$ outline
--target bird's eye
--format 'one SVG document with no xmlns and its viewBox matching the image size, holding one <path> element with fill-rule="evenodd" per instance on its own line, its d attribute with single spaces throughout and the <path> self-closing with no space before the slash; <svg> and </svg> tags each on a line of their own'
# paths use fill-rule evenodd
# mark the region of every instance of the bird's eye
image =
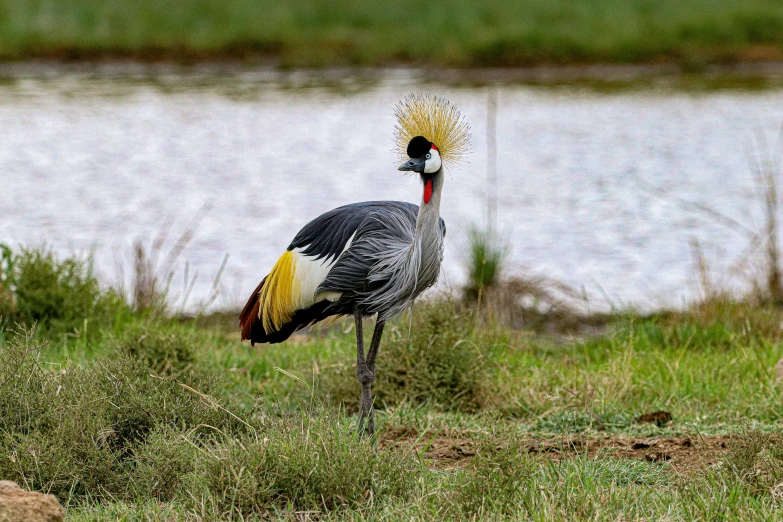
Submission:
<svg viewBox="0 0 783 522">
<path fill-rule="evenodd" d="M 427 153 L 426 155 L 426 159 L 428 160 L 431 159 L 432 156 L 431 153 Z"/>
</svg>

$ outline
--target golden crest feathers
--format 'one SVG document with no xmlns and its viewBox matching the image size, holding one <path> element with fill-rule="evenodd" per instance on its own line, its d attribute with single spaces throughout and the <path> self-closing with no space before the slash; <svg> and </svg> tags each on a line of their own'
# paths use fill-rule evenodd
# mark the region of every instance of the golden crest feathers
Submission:
<svg viewBox="0 0 783 522">
<path fill-rule="evenodd" d="M 471 134 L 469 125 L 459 110 L 444 98 L 429 94 L 414 93 L 408 95 L 395 106 L 394 113 L 398 120 L 394 132 L 395 151 L 400 155 L 401 160 L 407 160 L 407 147 L 410 140 L 416 136 L 423 136 L 438 148 L 443 163 L 449 166 L 456 164 L 469 152 Z"/>
</svg>

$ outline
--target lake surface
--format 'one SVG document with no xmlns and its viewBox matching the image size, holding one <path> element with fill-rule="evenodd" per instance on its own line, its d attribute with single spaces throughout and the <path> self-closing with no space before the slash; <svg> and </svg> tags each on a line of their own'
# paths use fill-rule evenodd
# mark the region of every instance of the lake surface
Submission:
<svg viewBox="0 0 783 522">
<path fill-rule="evenodd" d="M 61 72 L 17 77 L 0 84 L 0 241 L 16 245 L 47 244 L 63 254 L 94 251 L 99 274 L 108 283 L 129 279 L 132 245 L 139 238 L 148 245 L 168 222 L 172 222 L 169 245 L 196 219 L 196 236 L 183 253 L 173 289 L 181 292 L 182 261 L 198 276 L 189 307 L 205 299 L 226 253 L 230 255 L 215 306 L 239 306 L 276 260 L 302 225 L 322 212 L 349 202 L 379 199 L 420 201 L 421 184 L 398 173 L 392 148 L 393 106 L 405 93 L 422 90 L 445 96 L 460 108 L 473 127 L 473 152 L 468 163 L 448 174 L 441 209 L 448 228 L 442 285 L 453 288 L 462 282 L 466 232 L 472 224 L 486 224 L 487 192 L 486 128 L 488 89 L 422 84 L 406 74 L 390 74 L 376 81 L 337 80 L 325 85 L 297 82 L 295 74 L 283 83 L 258 76 L 138 78 Z M 783 90 L 686 92 L 669 89 L 641 89 L 604 93 L 582 87 L 497 86 L 497 221 L 509 248 L 509 265 L 514 272 L 546 276 L 583 289 L 594 307 L 632 305 L 644 308 L 681 304 L 699 291 L 691 243 L 697 239 L 719 284 L 740 285 L 742 278 L 728 278 L 734 262 L 745 255 L 748 239 L 690 204 L 704 204 L 753 228 L 761 226 L 761 204 L 748 158 L 758 132 L 774 143 L 783 119 Z"/>
</svg>

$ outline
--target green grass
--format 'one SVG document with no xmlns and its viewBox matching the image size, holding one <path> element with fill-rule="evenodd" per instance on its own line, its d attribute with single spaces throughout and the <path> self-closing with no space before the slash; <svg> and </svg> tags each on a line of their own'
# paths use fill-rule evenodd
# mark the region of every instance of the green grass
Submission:
<svg viewBox="0 0 783 522">
<path fill-rule="evenodd" d="M 92 265 L 89 259 L 76 256 L 61 260 L 45 246 L 37 249 L 22 249 L 15 253 L 6 245 L 0 243 L 0 315 L 3 323 L 12 325 L 17 323 L 36 326 L 38 330 L 50 336 L 61 336 L 77 333 L 83 337 L 91 336 L 116 319 L 116 315 L 127 312 L 127 307 L 120 296 L 111 291 L 103 291 L 92 271 Z"/>
<path fill-rule="evenodd" d="M 645 317 L 629 314 L 614 316 L 603 334 L 584 338 L 547 338 L 493 324 L 458 303 L 439 301 L 417 306 L 410 336 L 406 317 L 388 326 L 377 364 L 379 446 L 355 434 L 359 387 L 353 374 L 354 341 L 349 322 L 289 343 L 253 348 L 239 341 L 232 314 L 190 319 L 166 317 L 155 311 L 135 312 L 116 298 L 108 309 L 85 307 L 82 300 L 64 301 L 56 313 L 76 318 L 71 330 L 42 328 L 34 333 L 9 323 L 0 339 L 0 477 L 55 494 L 68 507 L 68 521 L 161 520 L 254 520 L 315 518 L 329 520 L 650 520 L 765 520 L 779 518 L 783 462 L 779 433 L 783 425 L 783 393 L 775 383 L 774 365 L 782 355 L 782 309 L 715 297 L 688 310 Z M 698 441 L 726 435 L 727 449 L 709 458 L 694 452 L 690 466 L 602 449 L 589 450 L 591 442 L 632 437 L 663 441 L 677 435 Z M 18 254 L 36 259 L 36 274 L 55 274 L 70 266 L 87 286 L 95 284 L 84 259 L 37 256 L 33 250 Z M 41 286 L 34 278 L 17 278 L 6 289 L 9 310 L 18 310 L 19 300 Z M 672 412 L 673 422 L 662 426 L 634 422 L 638 415 L 660 409 Z M 99 288 L 88 302 L 99 302 L 112 292 Z M 528 451 L 537 444 L 548 444 L 557 451 Z M 89 336 L 76 325 L 95 324 Z M 48 295 L 60 296 L 56 283 Z"/>
<path fill-rule="evenodd" d="M 463 67 L 510 66 L 550 63 L 677 61 L 692 64 L 750 58 L 780 58 L 783 41 L 783 6 L 775 0 L 592 0 L 575 3 L 565 0 L 489 0 L 482 2 L 467 0 L 425 2 L 403 1 L 314 0 L 287 2 L 267 0 L 138 0 L 131 2 L 116 0 L 0 0 L 0 59 L 47 57 L 70 59 L 131 56 L 146 59 L 276 58 L 282 66 L 379 65 L 399 62 Z"/>
<path fill-rule="evenodd" d="M 474 300 L 481 300 L 485 295 L 487 291 L 499 283 L 504 266 L 504 262 L 508 252 L 502 241 L 492 229 L 483 230 L 474 226 L 469 231 L 469 257 L 466 261 L 468 276 L 468 282 L 465 292 L 465 297 Z"/>
</svg>

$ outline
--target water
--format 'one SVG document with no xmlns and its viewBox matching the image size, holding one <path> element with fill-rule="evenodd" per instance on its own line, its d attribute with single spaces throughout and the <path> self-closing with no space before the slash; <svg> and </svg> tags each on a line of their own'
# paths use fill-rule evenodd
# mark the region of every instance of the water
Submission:
<svg viewBox="0 0 783 522">
<path fill-rule="evenodd" d="M 342 204 L 373 199 L 420 201 L 420 183 L 397 172 L 391 141 L 394 103 L 411 90 L 426 90 L 445 96 L 460 107 L 474 129 L 474 148 L 468 164 L 448 174 L 441 212 L 449 227 L 442 284 L 453 288 L 463 281 L 462 259 L 469 225 L 486 223 L 486 88 L 456 88 L 393 75 L 374 82 L 347 81 L 325 86 L 293 86 L 251 77 L 193 79 L 164 77 L 154 80 L 62 73 L 15 79 L 0 85 L 0 240 L 13 245 L 46 243 L 61 253 L 94 251 L 100 274 L 109 284 L 129 277 L 131 245 L 138 238 L 149 244 L 167 222 L 173 221 L 169 244 L 197 217 L 196 235 L 181 257 L 198 276 L 189 307 L 205 299 L 225 254 L 230 254 L 216 306 L 237 306 L 246 298 L 303 224 L 322 212 Z M 584 290 L 593 306 L 633 305 L 645 308 L 681 304 L 698 291 L 691 242 L 697 239 L 721 285 L 742 283 L 728 276 L 748 244 L 747 238 L 690 205 L 698 202 L 754 228 L 761 224 L 760 202 L 747 155 L 757 133 L 765 133 L 772 142 L 783 120 L 783 90 L 687 92 L 665 89 L 600 93 L 585 88 L 505 86 L 498 89 L 498 223 L 510 247 L 509 262 L 514 271 L 551 277 Z M 179 292 L 181 268 L 173 286 Z"/>
</svg>

